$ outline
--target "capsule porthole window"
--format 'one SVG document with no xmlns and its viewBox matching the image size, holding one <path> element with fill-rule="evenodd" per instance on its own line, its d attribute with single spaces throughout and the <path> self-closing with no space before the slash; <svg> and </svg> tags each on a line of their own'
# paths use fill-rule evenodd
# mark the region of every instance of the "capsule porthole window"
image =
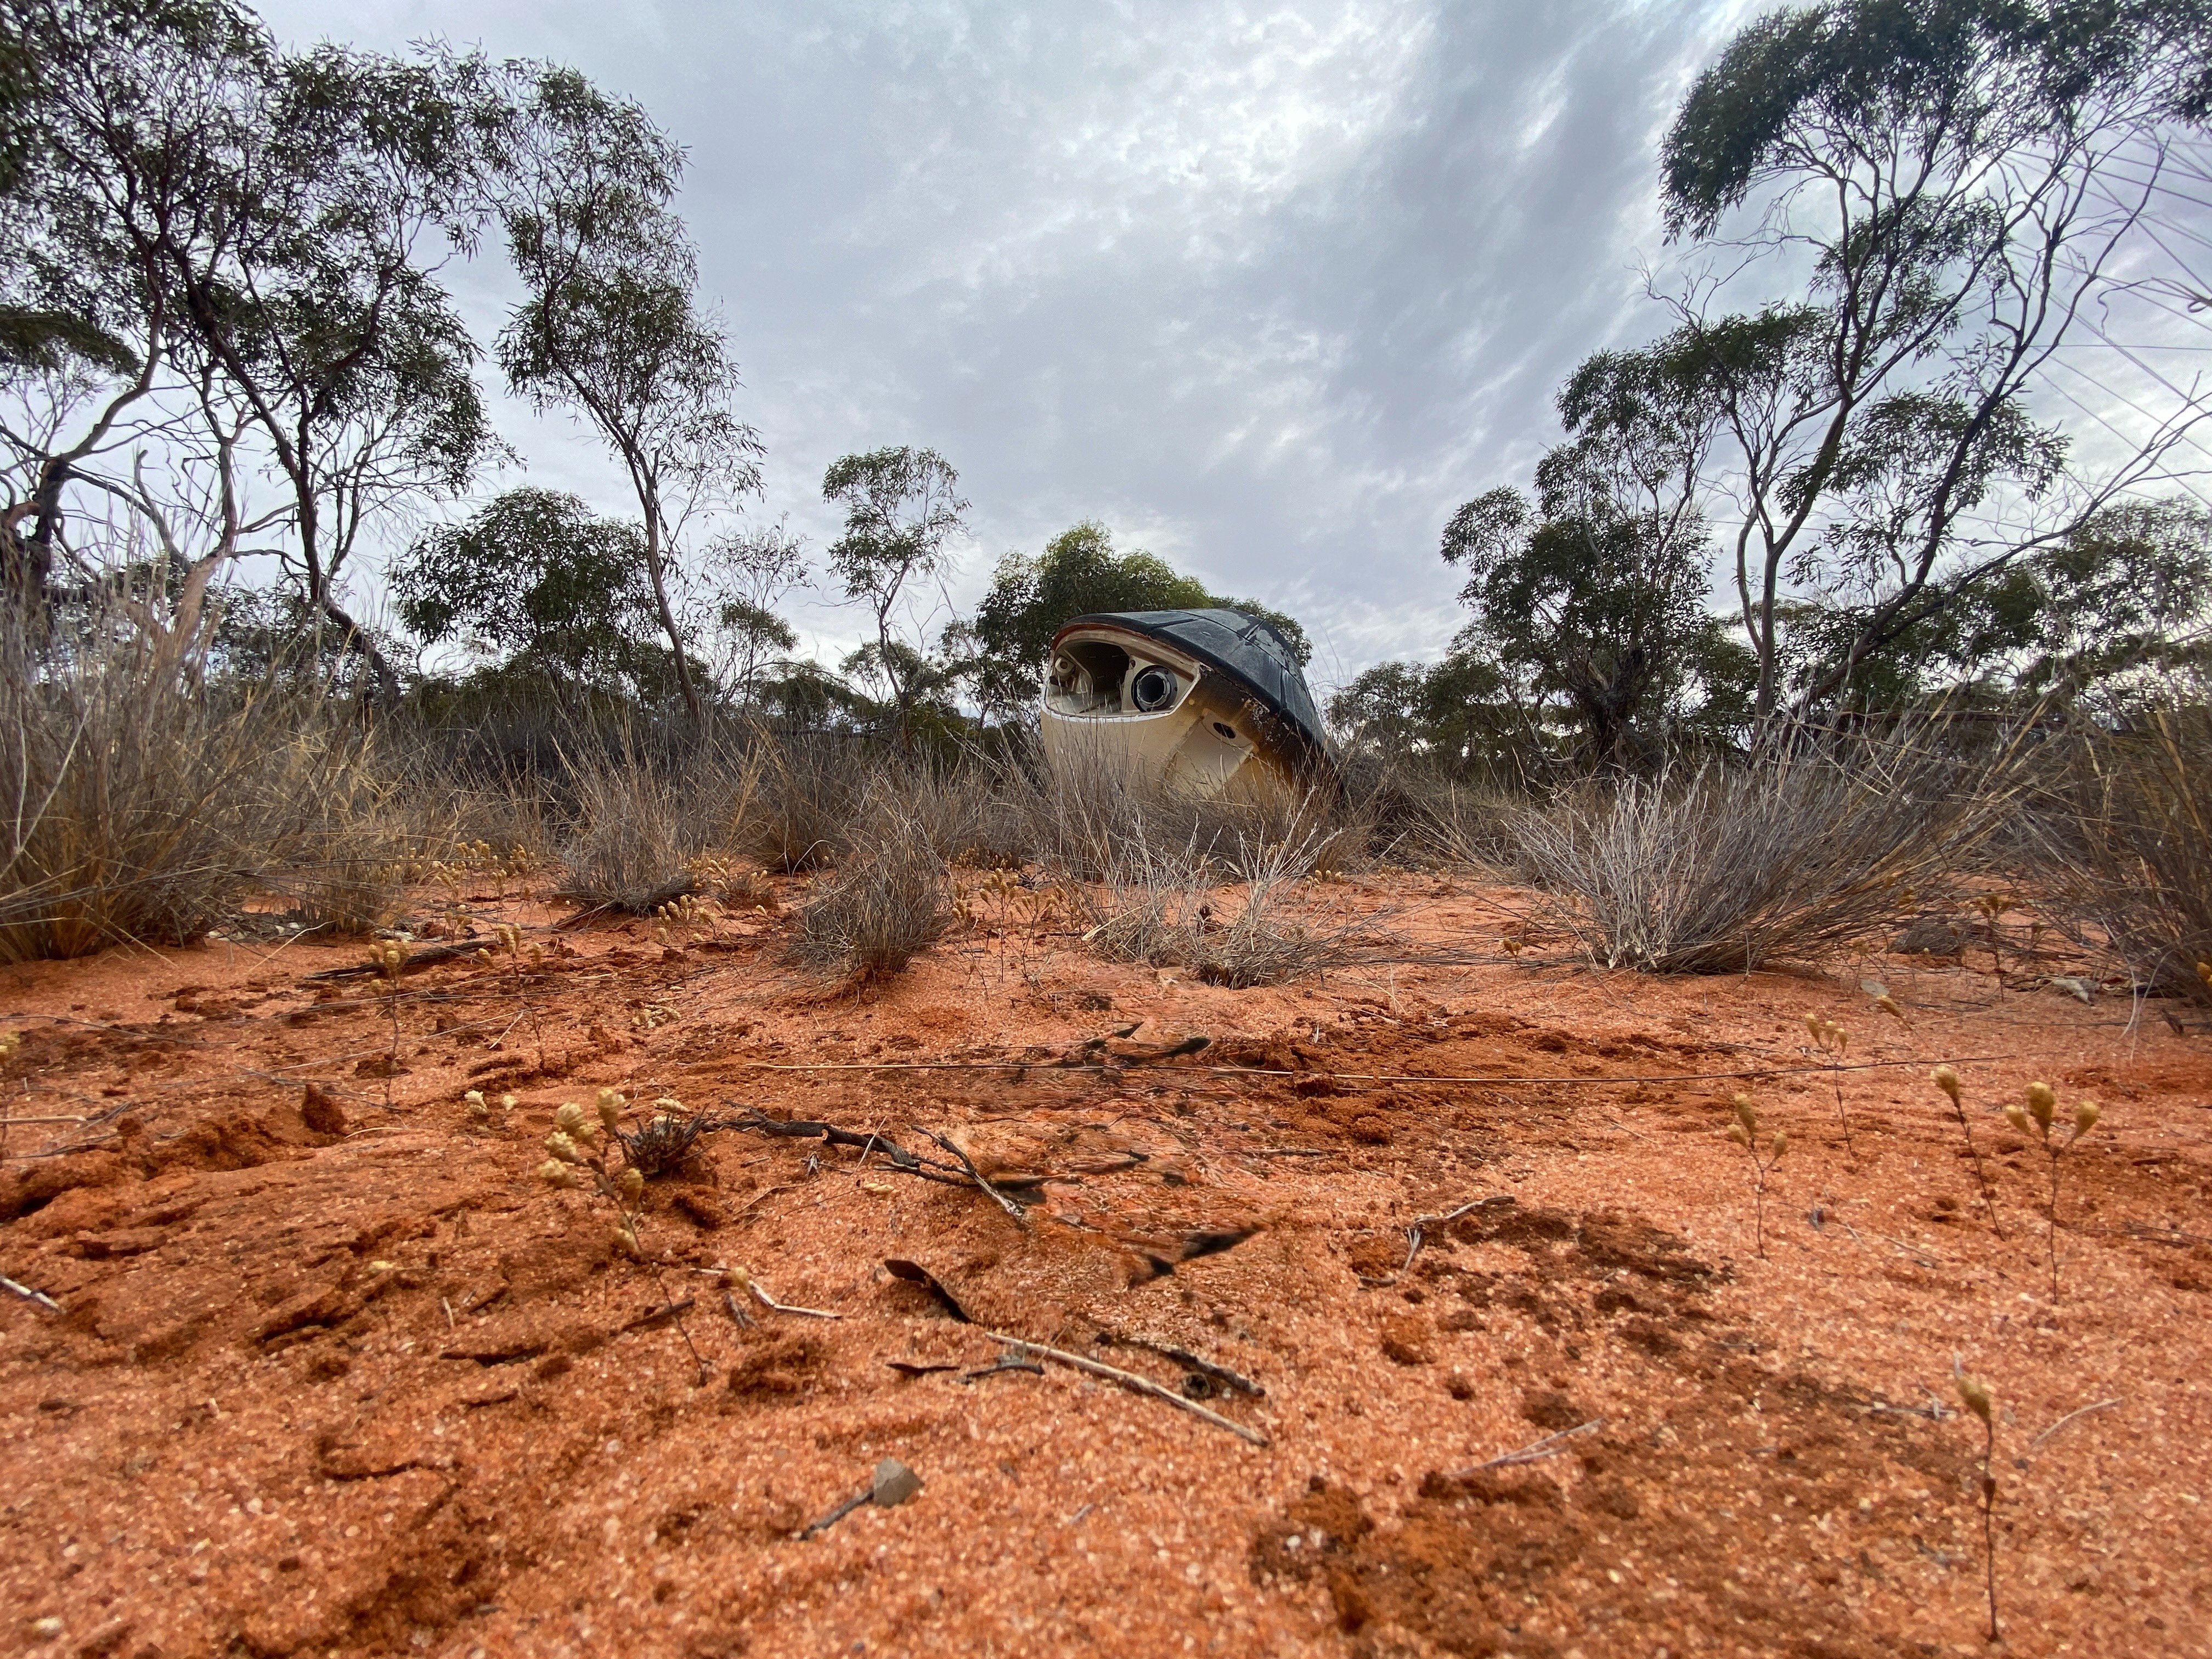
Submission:
<svg viewBox="0 0 2212 1659">
<path fill-rule="evenodd" d="M 1171 705 L 1178 690 L 1177 678 L 1170 670 L 1157 665 L 1150 665 L 1140 670 L 1132 681 L 1131 697 L 1135 708 L 1141 713 L 1158 713 Z"/>
</svg>

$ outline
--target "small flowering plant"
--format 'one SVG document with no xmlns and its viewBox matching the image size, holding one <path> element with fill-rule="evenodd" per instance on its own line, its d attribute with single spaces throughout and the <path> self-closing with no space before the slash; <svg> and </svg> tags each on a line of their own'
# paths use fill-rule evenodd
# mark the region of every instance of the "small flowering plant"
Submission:
<svg viewBox="0 0 2212 1659">
<path fill-rule="evenodd" d="M 2076 1104 L 2064 1129 L 2061 1127 L 2057 1092 L 2047 1084 L 2038 1080 L 2027 1085 L 2024 1100 L 2006 1107 L 2005 1117 L 2019 1133 L 2036 1138 L 2047 1159 L 2046 1237 L 2051 1301 L 2055 1309 L 2060 1298 L 2060 1283 L 2056 1245 L 2061 1168 L 2063 1158 L 2100 1121 L 2102 1109 L 2094 1099 L 2084 1099 Z"/>
</svg>

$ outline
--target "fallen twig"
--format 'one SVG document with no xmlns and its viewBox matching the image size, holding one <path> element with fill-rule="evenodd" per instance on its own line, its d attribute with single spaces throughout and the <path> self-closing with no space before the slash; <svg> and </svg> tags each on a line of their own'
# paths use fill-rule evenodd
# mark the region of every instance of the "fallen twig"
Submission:
<svg viewBox="0 0 2212 1659">
<path fill-rule="evenodd" d="M 1409 1271 L 1424 1243 L 1425 1228 L 1443 1225 L 1468 1215 L 1477 1209 L 1495 1201 L 1492 1197 L 1470 1201 L 1448 1212 L 1434 1215 L 1416 1216 L 1407 1229 L 1409 1249 L 1401 1273 Z"/>
<path fill-rule="evenodd" d="M 1202 1358 L 1182 1347 L 1151 1339 L 1114 1333 L 1111 1340 L 1122 1345 L 1143 1348 L 1183 1367 L 1186 1370 L 1255 1398 L 1264 1398 L 1267 1391 L 1263 1386 L 1224 1366 Z"/>
<path fill-rule="evenodd" d="M 3 1289 L 55 1313 L 63 1312 L 61 1305 L 51 1296 L 3 1276 L 0 1276 L 0 1289 Z"/>
<path fill-rule="evenodd" d="M 1565 1442 L 1602 1427 L 1608 1419 L 1600 1417 L 1573 1427 L 1548 1435 L 1526 1446 L 1455 1472 L 1453 1478 L 1462 1479 L 1488 1469 L 1542 1461 L 1565 1451 Z"/>
<path fill-rule="evenodd" d="M 1271 1443 L 1264 1432 L 1240 1424 L 1145 1377 L 1077 1354 L 1040 1345 L 1030 1340 L 986 1330 L 983 1334 L 997 1342 L 1020 1348 L 1031 1355 L 1060 1363 L 1163 1401 L 1227 1431 L 1255 1445 L 1265 1447 Z"/>
<path fill-rule="evenodd" d="M 485 940 L 475 939 L 412 949 L 398 968 L 401 974 L 410 973 L 456 957 L 475 956 L 485 949 Z M 331 969 L 301 976 L 301 983 L 319 983 L 370 977 L 386 972 L 381 963 L 371 963 Z"/>
<path fill-rule="evenodd" d="M 725 1273 L 725 1285 L 732 1281 L 745 1290 L 765 1308 L 778 1313 L 823 1319 L 838 1320 L 844 1316 L 842 1313 L 783 1304 L 775 1298 L 767 1288 L 742 1268 L 715 1270 Z"/>
<path fill-rule="evenodd" d="M 1025 1223 L 1026 1208 L 996 1188 L 981 1174 L 968 1154 L 948 1137 L 933 1131 L 925 1131 L 936 1144 L 953 1154 L 975 1186 L 994 1200 L 1016 1223 Z"/>
<path fill-rule="evenodd" d="M 2066 1426 L 2082 1416 L 2114 1407 L 2123 1403 L 2123 1397 L 2113 1397 L 2086 1406 L 2069 1413 L 2057 1420 L 2030 1443 L 2028 1449 L 2032 1452 Z"/>
<path fill-rule="evenodd" d="M 971 1384 L 981 1378 L 1005 1372 L 1018 1371 L 1044 1376 L 1043 1367 L 1027 1358 L 1025 1349 L 1016 1348 L 1001 1354 L 990 1365 L 974 1369 L 961 1374 L 957 1380 L 964 1384 Z"/>
<path fill-rule="evenodd" d="M 671 1322 L 695 1305 L 696 1298 L 686 1297 L 682 1300 L 649 1310 L 632 1319 L 618 1328 L 617 1334 L 659 1328 Z"/>
</svg>

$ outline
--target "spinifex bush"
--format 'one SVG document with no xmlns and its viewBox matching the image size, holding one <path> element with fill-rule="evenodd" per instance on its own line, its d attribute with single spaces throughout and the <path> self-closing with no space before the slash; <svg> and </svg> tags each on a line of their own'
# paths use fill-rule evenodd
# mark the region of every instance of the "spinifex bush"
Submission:
<svg viewBox="0 0 2212 1659">
<path fill-rule="evenodd" d="M 1342 962 L 1366 928 L 1363 924 L 1318 930 L 1287 917 L 1283 902 L 1289 889 L 1311 866 L 1314 842 L 1248 844 L 1237 847 L 1224 872 L 1194 839 L 1171 850 L 1152 846 L 1139 830 L 1120 869 L 1090 902 L 1097 921 L 1084 937 L 1097 953 L 1110 959 L 1186 968 L 1202 981 L 1237 988 L 1283 982 Z M 1243 889 L 1235 902 L 1224 894 L 1223 876 Z"/>
<path fill-rule="evenodd" d="M 2039 799 L 2033 823 L 2035 860 L 2030 874 L 2042 890 L 2045 908 L 2077 942 L 2109 948 L 2128 968 L 2139 985 L 2166 995 L 2212 1001 L 2212 984 L 2197 975 L 2195 963 L 2212 957 L 2212 712 L 2201 705 L 2157 709 L 2119 732 L 2077 729 L 2061 776 Z"/>
<path fill-rule="evenodd" d="M 1601 965 L 1667 972 L 1745 972 L 1776 957 L 1811 957 L 1893 926 L 1902 891 L 1940 878 L 1973 846 L 2002 803 L 1990 781 L 1919 738 L 1844 744 L 1617 784 L 1518 813 L 1511 825 L 1522 868 L 1549 898 L 1550 912 Z"/>
<path fill-rule="evenodd" d="M 670 769 L 654 764 L 625 741 L 611 754 L 579 757 L 568 771 L 576 799 L 574 819 L 562 843 L 559 896 L 571 901 L 636 915 L 647 915 L 669 899 L 691 890 L 689 861 L 703 849 L 679 780 Z"/>
<path fill-rule="evenodd" d="M 757 737 L 758 772 L 738 809 L 732 832 L 735 848 L 755 864 L 777 872 L 794 872 L 832 863 L 842 858 L 878 764 L 855 740 L 826 735 L 781 739 Z"/>
<path fill-rule="evenodd" d="M 951 916 L 948 868 L 930 840 L 927 828 L 890 788 L 878 788 L 852 837 L 852 849 L 825 890 L 800 911 L 795 954 L 810 966 L 860 981 L 895 973 L 940 934 Z"/>
<path fill-rule="evenodd" d="M 85 955 L 125 939 L 173 945 L 197 939 L 277 872 L 349 859 L 357 779 L 368 763 L 368 740 L 309 693 L 208 685 L 200 645 L 173 638 L 152 641 L 123 619 L 94 618 L 36 649 L 10 628 L 0 640 L 0 961 Z"/>
</svg>

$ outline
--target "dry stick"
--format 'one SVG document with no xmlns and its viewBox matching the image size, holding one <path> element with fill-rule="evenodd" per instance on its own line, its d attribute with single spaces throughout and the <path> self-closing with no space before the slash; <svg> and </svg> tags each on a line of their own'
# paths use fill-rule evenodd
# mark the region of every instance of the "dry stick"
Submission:
<svg viewBox="0 0 2212 1659">
<path fill-rule="evenodd" d="M 1407 1229 L 1409 1249 L 1401 1273 L 1409 1271 L 1424 1243 L 1424 1229 L 1429 1226 L 1448 1224 L 1492 1201 L 1488 1198 L 1471 1201 L 1443 1214 L 1416 1216 Z"/>
<path fill-rule="evenodd" d="M 2078 1418 L 2113 1407 L 2124 1403 L 2124 1397 L 2112 1397 L 2077 1409 L 2059 1419 L 2031 1442 L 2028 1449 L 2031 1453 Z"/>
<path fill-rule="evenodd" d="M 939 1147 L 952 1153 L 978 1188 L 988 1195 L 1017 1223 L 1024 1223 L 1026 1216 L 1026 1208 L 999 1191 L 985 1178 L 965 1152 L 946 1137 L 933 1131 L 924 1130 Z"/>
<path fill-rule="evenodd" d="M 794 1304 L 785 1304 L 773 1298 L 763 1285 L 748 1278 L 747 1287 L 763 1305 L 774 1311 L 785 1314 L 823 1319 L 838 1320 L 843 1317 L 842 1313 L 811 1309 Z"/>
<path fill-rule="evenodd" d="M 1455 1472 L 1453 1478 L 1461 1479 L 1495 1468 L 1539 1462 L 1564 1452 L 1566 1440 L 1601 1428 L 1608 1419 L 1601 1417 L 1573 1427 L 1548 1435 L 1526 1446 Z"/>
<path fill-rule="evenodd" d="M 0 1276 L 0 1288 L 28 1300 L 52 1312 L 58 1313 L 63 1311 L 60 1304 L 52 1297 L 4 1276 Z"/>
<path fill-rule="evenodd" d="M 987 1330 L 981 1333 L 992 1340 L 1115 1382 L 1132 1390 L 1157 1398 L 1233 1433 L 1253 1444 L 1266 1448 L 1271 1443 L 1264 1433 L 1218 1413 L 1145 1377 L 1079 1355 L 1036 1343 L 1029 1340 Z"/>
<path fill-rule="evenodd" d="M 1601 1086 L 1751 1079 L 1893 1068 L 1925 1063 L 1917 1060 L 1896 1060 L 1837 1065 L 1773 1066 L 1716 1073 L 1644 1074 L 1601 1077 L 1563 1075 L 1457 1075 L 1443 1074 L 1321 1073 L 1237 1066 L 1176 1066 L 1168 1068 L 1168 1075 L 1193 1074 L 1249 1078 L 1286 1078 L 1326 1075 L 1342 1081 L 1512 1086 L 1516 1085 Z M 1050 1061 L 788 1062 L 732 1061 L 735 1069 L 794 1073 L 911 1071 L 1014 1071 L 1045 1076 L 1126 1073 L 1129 1066 L 1101 1063 L 1057 1064 Z M 1945 1063 L 1954 1065 L 2012 1063 L 2063 1055 L 2013 1054 L 2006 1055 L 1957 1056 Z"/>
</svg>

